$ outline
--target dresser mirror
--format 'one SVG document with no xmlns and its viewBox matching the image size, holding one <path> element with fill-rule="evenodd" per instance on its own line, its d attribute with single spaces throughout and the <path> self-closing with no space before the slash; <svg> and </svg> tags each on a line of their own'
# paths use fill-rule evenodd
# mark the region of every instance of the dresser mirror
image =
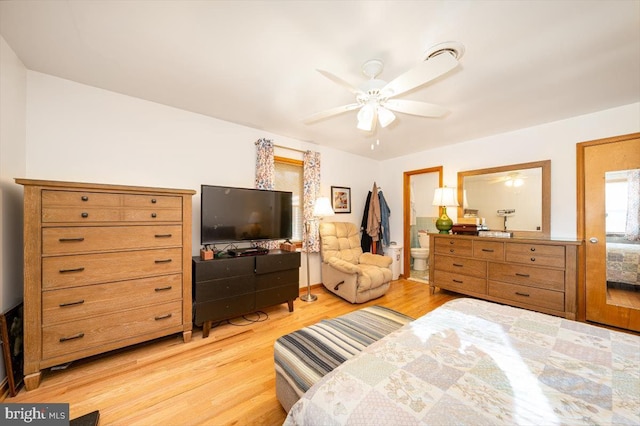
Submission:
<svg viewBox="0 0 640 426">
<path fill-rule="evenodd" d="M 468 223 L 473 221 L 484 222 L 489 230 L 512 232 L 514 237 L 550 237 L 550 160 L 458 172 L 458 217 Z"/>
</svg>

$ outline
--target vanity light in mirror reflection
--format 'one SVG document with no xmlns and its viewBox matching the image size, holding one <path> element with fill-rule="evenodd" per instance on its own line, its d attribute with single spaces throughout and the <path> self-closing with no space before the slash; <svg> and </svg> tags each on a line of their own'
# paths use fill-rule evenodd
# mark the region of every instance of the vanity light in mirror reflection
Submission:
<svg viewBox="0 0 640 426">
<path fill-rule="evenodd" d="M 514 236 L 524 236 L 530 234 L 535 234 L 539 236 L 548 236 L 549 200 L 550 160 L 540 162 L 519 164 L 462 172 L 458 173 L 458 183 L 462 193 L 463 203 L 458 213 L 458 217 L 477 217 L 479 222 L 484 222 L 489 230 L 514 232 Z"/>
</svg>

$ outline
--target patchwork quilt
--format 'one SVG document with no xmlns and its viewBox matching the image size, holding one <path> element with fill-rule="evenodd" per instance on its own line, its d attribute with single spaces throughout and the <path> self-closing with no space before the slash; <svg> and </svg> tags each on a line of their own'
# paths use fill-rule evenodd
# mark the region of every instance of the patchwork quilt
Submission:
<svg viewBox="0 0 640 426">
<path fill-rule="evenodd" d="M 561 425 L 640 425 L 640 336 L 615 331 L 544 314 L 478 300 L 464 298 L 454 300 L 373 343 L 326 375 L 308 390 L 289 412 L 284 425 L 367 425 L 373 422 L 385 425 Z"/>
</svg>

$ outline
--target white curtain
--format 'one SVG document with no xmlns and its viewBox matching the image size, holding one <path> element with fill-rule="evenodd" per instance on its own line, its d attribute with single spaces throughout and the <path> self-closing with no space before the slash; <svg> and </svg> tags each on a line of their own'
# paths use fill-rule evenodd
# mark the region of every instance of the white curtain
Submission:
<svg viewBox="0 0 640 426">
<path fill-rule="evenodd" d="M 625 232 L 625 239 L 632 241 L 640 241 L 640 169 L 636 169 L 634 170 L 629 170 L 627 180 L 628 190 L 627 213 Z"/>
</svg>

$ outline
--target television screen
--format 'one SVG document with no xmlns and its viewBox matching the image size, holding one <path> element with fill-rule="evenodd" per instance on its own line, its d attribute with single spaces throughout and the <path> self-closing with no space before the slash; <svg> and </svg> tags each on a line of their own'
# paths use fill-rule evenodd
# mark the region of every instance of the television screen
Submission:
<svg viewBox="0 0 640 426">
<path fill-rule="evenodd" d="M 201 185 L 201 244 L 265 240 L 288 239 L 292 237 L 292 192 L 265 190 L 205 185 Z"/>
</svg>

